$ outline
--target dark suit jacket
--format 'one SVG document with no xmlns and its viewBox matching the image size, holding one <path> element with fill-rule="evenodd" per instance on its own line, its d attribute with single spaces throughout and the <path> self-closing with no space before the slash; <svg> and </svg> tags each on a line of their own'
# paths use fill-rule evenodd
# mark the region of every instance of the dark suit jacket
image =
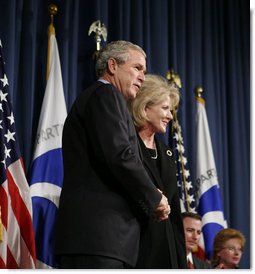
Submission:
<svg viewBox="0 0 255 274">
<path fill-rule="evenodd" d="M 63 131 L 64 184 L 61 195 L 56 231 L 56 254 L 82 254 L 107 256 L 121 260 L 131 265 L 136 264 L 140 235 L 139 213 L 148 216 L 152 216 L 155 209 L 160 202 L 161 196 L 146 172 L 139 156 L 139 148 L 135 129 L 125 101 L 122 95 L 116 88 L 109 84 L 104 84 L 98 81 L 93 86 L 82 92 L 73 105 L 66 119 Z"/>
<path fill-rule="evenodd" d="M 202 259 L 201 259 L 194 255 L 192 255 L 193 262 L 195 269 L 212 269 L 212 268 L 211 264 Z"/>
<path fill-rule="evenodd" d="M 137 268 L 146 268 L 163 269 L 172 268 L 176 269 L 181 268 L 187 268 L 185 243 L 185 239 L 180 207 L 180 200 L 178 192 L 174 157 L 170 149 L 166 145 L 161 142 L 156 140 L 156 144 L 158 153 L 158 159 L 156 160 L 151 159 L 151 156 L 143 142 L 139 137 L 140 144 L 143 154 L 143 162 L 148 173 L 155 183 L 156 187 L 162 190 L 165 196 L 166 196 L 171 207 L 171 212 L 168 219 L 159 223 L 151 220 L 143 226 L 141 237 L 140 250 L 138 259 Z"/>
</svg>

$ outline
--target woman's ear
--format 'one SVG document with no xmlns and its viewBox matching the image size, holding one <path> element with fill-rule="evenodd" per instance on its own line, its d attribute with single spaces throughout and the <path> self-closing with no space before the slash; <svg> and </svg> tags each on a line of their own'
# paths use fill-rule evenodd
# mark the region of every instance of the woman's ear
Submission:
<svg viewBox="0 0 255 274">
<path fill-rule="evenodd" d="M 147 110 L 148 110 L 148 107 L 145 107 L 142 111 L 144 119 L 147 121 L 149 121 Z"/>
</svg>

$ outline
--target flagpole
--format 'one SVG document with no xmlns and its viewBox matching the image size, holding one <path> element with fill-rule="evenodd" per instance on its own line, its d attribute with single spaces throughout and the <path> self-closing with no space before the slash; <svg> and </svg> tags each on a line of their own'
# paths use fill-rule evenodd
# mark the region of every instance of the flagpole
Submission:
<svg viewBox="0 0 255 274">
<path fill-rule="evenodd" d="M 177 142 L 178 147 L 180 148 L 179 150 L 179 154 L 181 166 L 181 174 L 178 174 L 182 177 L 184 192 L 184 204 L 186 211 L 191 212 L 192 210 L 191 204 L 188 197 L 189 197 L 188 189 L 187 185 L 188 185 L 186 178 L 185 169 L 185 162 L 183 153 L 184 153 L 181 148 L 183 146 L 182 142 L 181 127 L 178 120 L 177 113 L 178 109 L 176 108 L 177 109 L 173 109 L 172 113 L 173 115 L 173 119 L 171 131 L 173 137 L 174 131 L 178 135 Z M 177 89 L 179 90 L 182 86 L 181 80 L 179 74 L 178 74 L 172 69 L 167 72 L 166 77 L 169 83 L 170 83 L 174 84 Z"/>
<path fill-rule="evenodd" d="M 188 195 L 187 184 L 185 173 L 184 163 L 182 150 L 180 150 L 181 167 L 182 173 L 181 175 L 184 183 L 185 201 L 185 202 L 187 206 L 187 211 L 190 212 L 191 210 L 190 203 L 188 199 L 187 200 Z M 173 110 L 173 119 L 179 126 L 179 122 L 177 116 L 177 111 L 175 110 Z M 178 135 L 178 145 L 181 146 L 181 134 L 178 126 L 176 130 Z M 172 131 L 174 130 L 172 125 Z"/>
<path fill-rule="evenodd" d="M 58 11 L 58 9 L 56 5 L 52 4 L 50 4 L 48 9 L 50 16 L 51 21 L 49 26 L 48 29 L 48 44 L 47 61 L 46 79 L 47 82 L 49 76 L 50 68 L 50 61 L 51 63 L 50 57 L 50 53 L 51 47 L 50 38 L 52 34 L 55 35 L 55 29 L 53 23 L 54 19 L 54 15 L 56 15 Z"/>
<path fill-rule="evenodd" d="M 62 190 L 63 180 L 62 141 L 62 132 L 65 119 L 67 115 L 60 61 L 58 47 L 53 22 L 54 16 L 57 12 L 57 7 L 54 5 L 49 5 L 50 23 L 48 27 L 48 43 L 47 70 L 45 68 L 45 74 L 47 77 L 46 86 L 37 128 L 37 133 L 38 139 L 35 143 L 35 146 L 29 181 L 30 188 L 33 204 L 33 213 L 34 215 L 33 222 L 35 234 L 37 259 L 36 262 L 36 268 L 43 269 L 58 268 L 58 261 L 55 255 L 54 249 L 55 241 L 55 227 L 60 195 Z M 44 138 L 44 135 L 47 130 L 56 133 L 53 138 Z"/>
<path fill-rule="evenodd" d="M 188 197 L 187 184 L 184 169 L 184 164 L 182 150 L 180 149 L 179 156 L 180 154 L 181 164 L 181 168 L 182 172 L 181 175 L 183 180 L 184 186 L 185 204 L 186 202 L 188 212 L 190 212 L 191 211 L 189 201 L 187 198 Z M 181 80 L 178 74 L 175 73 L 173 69 L 172 68 L 169 72 L 168 70 L 166 77 L 170 83 L 174 83 L 175 86 L 179 89 L 182 87 L 181 82 Z M 174 123 L 173 123 L 172 124 L 172 135 L 174 132 L 174 125 L 175 122 L 177 124 L 176 129 L 176 131 L 178 135 L 178 143 L 179 147 L 181 147 L 181 136 L 178 118 L 177 115 L 177 109 L 173 109 L 172 114 L 173 112 L 173 119 Z"/>
<path fill-rule="evenodd" d="M 211 259 L 213 251 L 213 240 L 218 231 L 223 228 L 227 227 L 227 223 L 224 216 L 224 212 L 219 185 L 211 138 L 205 106 L 205 101 L 202 97 L 203 89 L 201 86 L 195 86 L 194 92 L 196 96 L 197 108 L 196 121 L 197 125 L 196 166 L 197 197 L 198 201 L 197 211 L 202 216 L 202 222 L 203 240 L 207 259 Z"/>
</svg>

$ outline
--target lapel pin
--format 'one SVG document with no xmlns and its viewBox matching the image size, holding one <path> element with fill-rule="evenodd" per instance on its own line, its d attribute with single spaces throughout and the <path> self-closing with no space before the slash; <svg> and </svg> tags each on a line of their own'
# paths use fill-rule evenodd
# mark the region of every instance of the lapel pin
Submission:
<svg viewBox="0 0 255 274">
<path fill-rule="evenodd" d="M 172 156 L 172 152 L 169 150 L 167 150 L 166 153 L 168 156 Z"/>
</svg>

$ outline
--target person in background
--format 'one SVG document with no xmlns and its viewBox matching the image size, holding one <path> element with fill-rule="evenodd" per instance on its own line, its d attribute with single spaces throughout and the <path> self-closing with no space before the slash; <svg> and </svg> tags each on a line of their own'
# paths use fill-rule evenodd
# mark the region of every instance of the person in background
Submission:
<svg viewBox="0 0 255 274">
<path fill-rule="evenodd" d="M 230 228 L 226 228 L 221 230 L 216 234 L 216 235 L 214 239 L 212 264 L 213 268 L 222 269 L 232 269 L 239 268 L 238 266 L 242 256 L 244 250 L 245 244 L 245 240 L 246 242 L 244 235 L 239 231 L 235 229 Z"/>
<path fill-rule="evenodd" d="M 172 118 L 171 110 L 177 106 L 179 102 L 179 91 L 168 84 L 167 80 L 160 76 L 156 75 L 147 74 L 139 92 L 134 100 L 131 101 L 130 108 L 137 131 L 140 145 L 143 157 L 143 163 L 148 173 L 158 189 L 160 189 L 167 198 L 170 206 L 171 212 L 168 218 L 160 223 L 151 219 L 144 222 L 141 233 L 140 249 L 136 268 L 143 269 L 170 269 L 187 268 L 186 260 L 184 235 L 177 184 L 175 163 L 173 154 L 169 147 L 155 137 L 155 133 L 165 133 L 168 125 Z"/>
<path fill-rule="evenodd" d="M 131 268 L 135 266 L 138 254 L 140 235 L 140 218 L 153 218 L 159 222 L 167 219 L 170 209 L 167 199 L 157 188 L 147 173 L 140 158 L 138 141 L 133 121 L 127 106 L 127 102 L 135 98 L 144 80 L 146 68 L 146 54 L 139 46 L 127 41 L 115 41 L 108 44 L 99 53 L 96 65 L 96 72 L 99 79 L 93 85 L 79 95 L 72 106 L 64 124 L 63 135 L 64 182 L 60 200 L 56 231 L 56 253 L 59 259 L 60 268 L 88 268 L 92 269 L 123 268 Z"/>
<path fill-rule="evenodd" d="M 210 263 L 197 257 L 191 253 L 197 248 L 201 236 L 202 230 L 202 219 L 200 215 L 196 213 L 190 212 L 183 212 L 182 215 L 185 236 L 186 248 L 186 252 L 188 268 L 193 269 L 211 269 L 212 267 Z"/>
</svg>

